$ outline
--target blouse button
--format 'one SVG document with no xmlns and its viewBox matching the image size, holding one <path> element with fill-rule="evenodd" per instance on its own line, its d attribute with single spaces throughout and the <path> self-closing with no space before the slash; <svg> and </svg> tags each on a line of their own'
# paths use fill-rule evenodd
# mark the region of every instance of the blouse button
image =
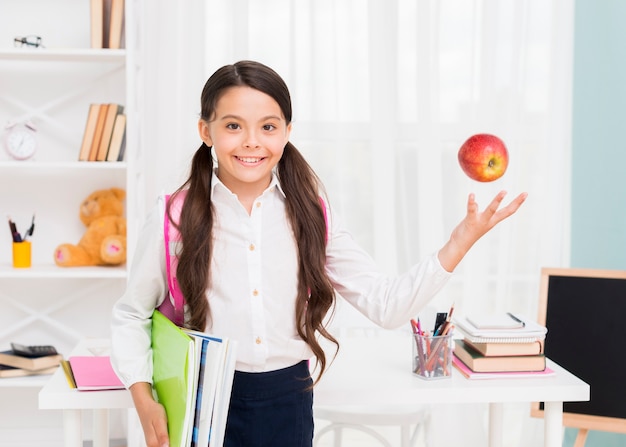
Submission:
<svg viewBox="0 0 626 447">
<path fill-rule="evenodd" d="M 250 244 L 249 246 L 249 250 L 252 251 L 256 250 L 255 249 L 255 245 L 254 244 Z"/>
<path fill-rule="evenodd" d="M 257 207 L 255 208 L 260 208 L 261 206 L 261 202 L 256 202 L 255 206 Z"/>
<path fill-rule="evenodd" d="M 255 297 L 259 295 L 259 292 L 256 288 L 255 290 L 253 290 L 252 294 L 254 295 L 252 296 L 256 296 Z"/>
<path fill-rule="evenodd" d="M 260 337 L 257 337 L 255 341 L 256 344 L 258 345 L 262 343 L 262 341 Z"/>
</svg>

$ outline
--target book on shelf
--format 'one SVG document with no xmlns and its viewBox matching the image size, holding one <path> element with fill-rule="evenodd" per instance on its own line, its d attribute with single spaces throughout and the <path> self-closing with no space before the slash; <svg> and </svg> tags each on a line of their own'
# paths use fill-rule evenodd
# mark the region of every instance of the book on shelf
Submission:
<svg viewBox="0 0 626 447">
<path fill-rule="evenodd" d="M 14 367 L 0 364 L 0 378 L 8 378 L 30 376 L 36 375 L 40 375 L 53 374 L 57 370 L 59 365 L 49 367 L 35 370 L 31 370 L 27 369 Z"/>
<path fill-rule="evenodd" d="M 452 362 L 454 367 L 464 376 L 469 379 L 509 379 L 532 378 L 550 377 L 557 374 L 551 368 L 547 367 L 542 371 L 524 371 L 502 372 L 477 372 L 473 371 L 454 355 L 453 354 Z"/>
<path fill-rule="evenodd" d="M 465 317 L 455 318 L 454 322 L 457 330 L 468 340 L 472 342 L 483 343 L 527 343 L 545 339 L 547 328 L 530 319 L 516 315 L 515 319 L 519 320 L 523 323 L 513 328 L 503 328 L 477 327 L 469 318 Z"/>
<path fill-rule="evenodd" d="M 79 161 L 121 161 L 124 155 L 125 143 L 126 116 L 124 113 L 124 106 L 119 104 L 111 103 L 107 104 L 90 104 L 89 108 L 79 155 Z"/>
<path fill-rule="evenodd" d="M 235 367 L 236 342 L 206 334 L 179 328 L 160 312 L 155 310 L 152 319 L 153 374 L 153 385 L 159 401 L 165 408 L 168 420 L 168 428 L 171 445 L 183 446 L 208 445 L 222 445 Z"/>
<path fill-rule="evenodd" d="M 544 347 L 544 340 L 536 340 L 531 342 L 517 343 L 500 343 L 496 342 L 492 343 L 485 343 L 473 342 L 465 338 L 464 342 L 484 356 L 506 356 L 533 355 L 542 354 Z"/>
<path fill-rule="evenodd" d="M 96 125 L 89 154 L 88 161 L 96 161 L 99 149 L 100 142 L 101 142 L 108 111 L 109 104 L 99 104 Z"/>
<path fill-rule="evenodd" d="M 96 49 L 100 49 L 104 47 L 104 0 L 90 0 L 90 34 L 91 48 Z"/>
<path fill-rule="evenodd" d="M 88 112 L 86 123 L 78 159 L 80 161 L 88 161 L 95 134 L 98 117 L 100 106 L 100 104 L 91 103 L 89 107 Z"/>
<path fill-rule="evenodd" d="M 109 40 L 109 34 L 110 30 L 109 27 L 111 15 L 111 8 L 112 0 L 102 0 L 102 7 L 103 11 L 102 16 L 102 48 L 108 48 Z"/>
<path fill-rule="evenodd" d="M 124 389 L 125 387 L 117 376 L 112 367 L 109 356 L 71 356 L 68 360 L 62 362 L 63 369 L 67 380 L 71 388 L 75 388 L 80 391 L 111 390 L 120 389 Z"/>
<path fill-rule="evenodd" d="M 124 0 L 90 0 L 90 26 L 91 48 L 98 49 L 108 48 L 113 49 L 119 49 L 123 47 L 124 40 L 125 12 Z"/>
<path fill-rule="evenodd" d="M 546 360 L 544 354 L 517 356 L 493 356 L 489 357 L 483 355 L 466 344 L 464 340 L 459 339 L 455 340 L 454 355 L 466 365 L 470 369 L 475 372 L 500 372 L 543 371 L 546 367 Z"/>
<path fill-rule="evenodd" d="M 119 113 L 116 117 L 113 129 L 107 157 L 107 161 L 122 161 L 124 156 L 126 141 L 126 115 L 123 113 Z"/>
<path fill-rule="evenodd" d="M 56 367 L 60 364 L 63 359 L 63 355 L 59 354 L 30 357 L 15 354 L 13 350 L 7 350 L 0 352 L 0 365 L 33 371 L 40 370 L 47 368 Z"/>
<path fill-rule="evenodd" d="M 108 43 L 107 47 L 111 49 L 119 49 L 123 47 L 124 29 L 124 0 L 108 0 L 111 2 L 110 7 L 110 11 L 108 25 Z"/>
<path fill-rule="evenodd" d="M 106 161 L 113 132 L 114 125 L 118 114 L 123 113 L 124 107 L 118 104 L 111 103 L 107 105 L 102 133 L 98 147 L 95 161 Z"/>
</svg>

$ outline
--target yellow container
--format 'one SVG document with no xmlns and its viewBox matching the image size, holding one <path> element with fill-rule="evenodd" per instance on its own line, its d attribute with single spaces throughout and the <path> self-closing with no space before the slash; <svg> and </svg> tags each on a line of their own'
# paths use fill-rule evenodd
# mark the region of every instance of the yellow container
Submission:
<svg viewBox="0 0 626 447">
<path fill-rule="evenodd" d="M 13 257 L 13 268 L 27 268 L 31 267 L 31 241 L 24 241 L 22 242 L 14 242 L 12 247 Z"/>
</svg>

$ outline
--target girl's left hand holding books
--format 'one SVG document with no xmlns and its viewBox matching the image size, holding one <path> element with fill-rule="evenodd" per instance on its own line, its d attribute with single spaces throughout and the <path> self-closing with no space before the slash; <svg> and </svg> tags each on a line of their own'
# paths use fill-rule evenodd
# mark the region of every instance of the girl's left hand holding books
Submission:
<svg viewBox="0 0 626 447">
<path fill-rule="evenodd" d="M 137 382 L 130 387 L 130 391 L 144 432 L 147 447 L 169 447 L 169 442 L 166 413 L 164 407 L 153 399 L 151 384 L 144 382 Z"/>
<path fill-rule="evenodd" d="M 439 260 L 443 268 L 451 273 L 476 241 L 477 241 L 485 234 L 500 222 L 515 213 L 526 199 L 528 193 L 523 193 L 519 195 L 507 205 L 501 208 L 499 208 L 506 194 L 506 191 L 501 191 L 481 213 L 479 207 L 475 200 L 475 196 L 472 192 L 468 197 L 467 208 L 467 213 L 463 220 L 453 230 L 449 240 L 441 249 L 438 254 Z"/>
</svg>

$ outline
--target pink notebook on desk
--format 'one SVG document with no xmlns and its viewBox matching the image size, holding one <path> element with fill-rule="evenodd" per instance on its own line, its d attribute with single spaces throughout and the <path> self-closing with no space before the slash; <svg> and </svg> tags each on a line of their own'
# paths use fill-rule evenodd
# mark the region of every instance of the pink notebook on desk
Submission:
<svg viewBox="0 0 626 447">
<path fill-rule="evenodd" d="M 71 356 L 69 361 L 76 385 L 77 390 L 100 390 L 123 389 L 125 388 L 115 373 L 111 365 L 109 356 Z"/>
</svg>

